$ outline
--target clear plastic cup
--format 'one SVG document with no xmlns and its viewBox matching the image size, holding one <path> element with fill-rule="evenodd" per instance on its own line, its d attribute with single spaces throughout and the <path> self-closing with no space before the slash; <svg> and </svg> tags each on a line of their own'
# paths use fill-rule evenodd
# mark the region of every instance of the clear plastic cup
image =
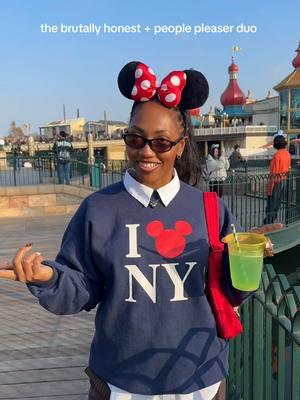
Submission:
<svg viewBox="0 0 300 400">
<path fill-rule="evenodd" d="M 234 234 L 230 234 L 223 238 L 222 242 L 228 245 L 231 278 L 233 286 L 238 289 L 244 291 L 250 291 L 258 289 L 261 278 L 264 252 L 267 241 L 267 239 L 264 235 L 250 232 L 242 233 L 237 232 L 238 244 L 235 239 Z"/>
</svg>

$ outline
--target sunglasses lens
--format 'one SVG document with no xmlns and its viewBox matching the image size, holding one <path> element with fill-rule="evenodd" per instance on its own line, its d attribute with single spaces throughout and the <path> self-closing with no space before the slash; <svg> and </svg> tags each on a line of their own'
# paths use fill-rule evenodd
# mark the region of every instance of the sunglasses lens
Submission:
<svg viewBox="0 0 300 400">
<path fill-rule="evenodd" d="M 151 149 L 156 152 L 160 153 L 162 152 L 166 152 L 170 150 L 172 146 L 170 141 L 163 139 L 156 139 L 152 141 L 151 145 Z"/>
<path fill-rule="evenodd" d="M 133 134 L 127 134 L 124 136 L 124 140 L 127 145 L 135 149 L 141 149 L 145 144 L 143 137 L 139 136 L 141 135 Z"/>
<path fill-rule="evenodd" d="M 155 139 L 149 140 L 149 141 L 140 135 L 133 133 L 129 133 L 124 135 L 124 140 L 126 144 L 127 145 L 132 148 L 136 149 L 140 149 L 143 148 L 147 142 L 152 150 L 153 151 L 159 153 L 167 152 L 167 151 L 171 150 L 172 146 L 172 142 L 168 140 L 164 139 Z"/>
</svg>

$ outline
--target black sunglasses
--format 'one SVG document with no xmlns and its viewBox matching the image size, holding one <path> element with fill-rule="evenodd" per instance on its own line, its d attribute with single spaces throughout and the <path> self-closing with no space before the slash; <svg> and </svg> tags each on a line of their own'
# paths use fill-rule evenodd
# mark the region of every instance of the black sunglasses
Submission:
<svg viewBox="0 0 300 400">
<path fill-rule="evenodd" d="M 121 136 L 124 140 L 125 144 L 134 149 L 141 149 L 147 144 L 148 144 L 152 151 L 156 152 L 157 153 L 162 153 L 170 151 L 172 147 L 179 143 L 184 137 L 184 135 L 175 141 L 170 141 L 166 139 L 162 138 L 154 139 L 147 139 L 140 135 L 135 133 L 126 133 Z"/>
</svg>

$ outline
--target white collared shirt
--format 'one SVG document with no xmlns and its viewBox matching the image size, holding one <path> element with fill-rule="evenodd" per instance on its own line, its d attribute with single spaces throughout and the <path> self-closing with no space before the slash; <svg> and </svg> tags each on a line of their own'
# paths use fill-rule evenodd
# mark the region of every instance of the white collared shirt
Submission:
<svg viewBox="0 0 300 400">
<path fill-rule="evenodd" d="M 125 174 L 124 181 L 124 185 L 128 193 L 129 193 L 137 200 L 146 207 L 148 207 L 152 195 L 154 191 L 153 189 L 145 185 L 140 183 L 135 179 L 131 175 L 127 170 Z M 174 168 L 174 175 L 171 181 L 167 184 L 162 187 L 160 187 L 157 191 L 163 204 L 167 207 L 174 198 L 180 189 L 180 182 L 176 171 Z"/>
<path fill-rule="evenodd" d="M 177 394 L 151 395 L 132 394 L 112 385 L 108 383 L 111 390 L 110 400 L 211 400 L 216 396 L 221 382 L 218 382 L 210 386 L 189 394 Z M 154 191 L 152 188 L 140 183 L 132 177 L 128 171 L 126 171 L 124 179 L 124 185 L 128 193 L 129 193 L 137 200 L 146 207 L 148 207 L 151 197 Z M 180 190 L 180 182 L 176 171 L 174 168 L 174 176 L 170 182 L 157 190 L 161 200 L 166 208 Z"/>
</svg>

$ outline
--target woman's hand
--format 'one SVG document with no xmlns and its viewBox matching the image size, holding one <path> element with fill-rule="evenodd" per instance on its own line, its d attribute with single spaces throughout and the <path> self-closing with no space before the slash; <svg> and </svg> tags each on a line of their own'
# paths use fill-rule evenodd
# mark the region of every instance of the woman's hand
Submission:
<svg viewBox="0 0 300 400">
<path fill-rule="evenodd" d="M 255 233 L 264 234 L 264 235 L 283 228 L 285 226 L 281 223 L 275 223 L 273 224 L 263 225 L 263 226 L 252 228 L 249 232 Z M 264 257 L 270 257 L 274 256 L 273 245 L 270 239 L 268 238 L 267 237 L 266 249 L 265 247 Z"/>
<path fill-rule="evenodd" d="M 36 284 L 43 283 L 48 281 L 52 278 L 53 274 L 53 269 L 50 267 L 42 264 L 43 260 L 41 254 L 36 252 L 25 256 L 33 246 L 31 244 L 23 247 L 19 249 L 12 262 L 0 262 L 0 278 L 23 282 L 24 283 L 32 283 Z"/>
</svg>

